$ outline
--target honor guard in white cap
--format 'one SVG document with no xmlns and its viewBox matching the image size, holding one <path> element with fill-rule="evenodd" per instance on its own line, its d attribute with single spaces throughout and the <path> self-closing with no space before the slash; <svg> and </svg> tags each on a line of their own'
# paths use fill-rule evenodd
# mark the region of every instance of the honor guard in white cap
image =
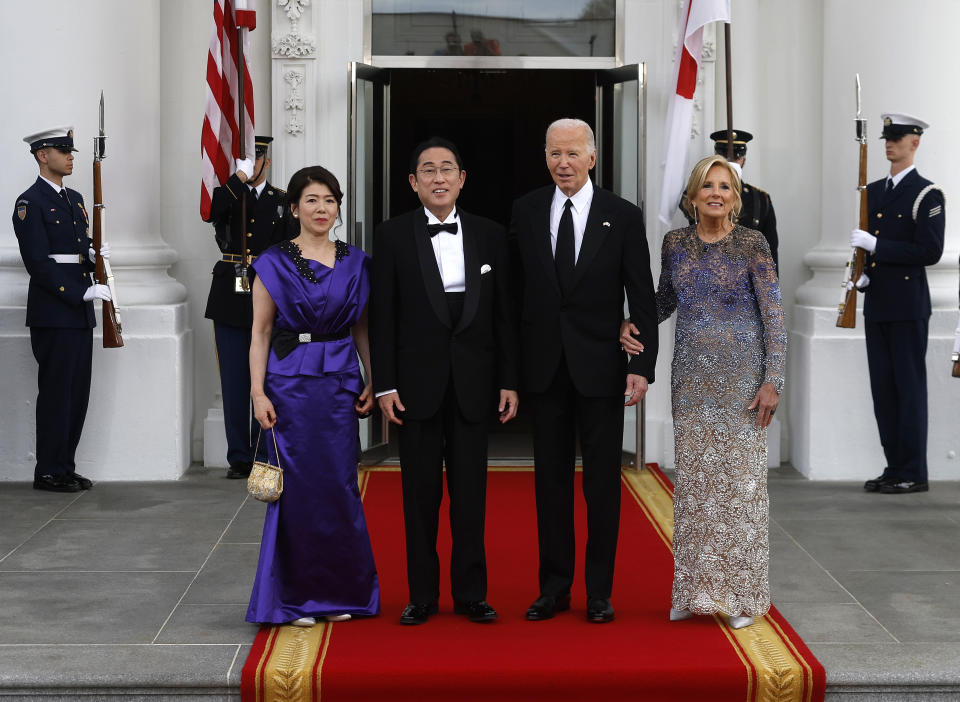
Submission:
<svg viewBox="0 0 960 702">
<path fill-rule="evenodd" d="M 892 494 L 927 491 L 927 391 L 925 359 L 931 303 L 925 268 L 938 262 L 944 248 L 945 198 L 941 188 L 918 174 L 913 161 L 927 122 L 906 113 L 884 113 L 882 118 L 886 157 L 890 164 L 889 175 L 868 185 L 869 230 L 856 229 L 851 232 L 850 245 L 867 250 L 864 275 L 855 283 L 864 293 L 863 309 L 869 374 L 876 419 L 887 463 L 881 475 L 864 483 L 865 491 Z"/>
<path fill-rule="evenodd" d="M 271 162 L 267 152 L 273 137 L 255 136 L 255 160 L 237 160 L 237 171 L 221 186 L 213 190 L 209 220 L 214 226 L 215 239 L 221 251 L 221 258 L 214 266 L 205 317 L 213 321 L 221 384 L 227 445 L 228 478 L 246 478 L 250 473 L 259 425 L 253 417 L 250 400 L 249 352 L 253 314 L 251 292 L 254 273 L 248 266 L 262 251 L 286 237 L 284 219 L 286 191 L 267 183 L 266 174 Z M 261 444 L 260 451 L 265 452 L 265 444 Z"/>
<path fill-rule="evenodd" d="M 75 471 L 75 452 L 80 439 L 88 404 L 92 361 L 92 330 L 95 325 L 93 299 L 111 300 L 109 287 L 92 283 L 90 275 L 94 270 L 94 252 L 89 234 L 88 218 L 81 193 L 63 186 L 63 178 L 72 174 L 74 162 L 74 133 L 71 125 L 44 130 L 24 137 L 39 168 L 39 178 L 16 199 L 12 219 L 22 259 L 30 276 L 25 323 L 30 328 L 31 344 L 39 369 L 36 415 L 36 464 L 33 485 L 35 489 L 59 492 L 75 492 L 92 487 L 92 482 Z M 109 259 L 109 247 L 104 244 L 101 254 Z"/>
</svg>

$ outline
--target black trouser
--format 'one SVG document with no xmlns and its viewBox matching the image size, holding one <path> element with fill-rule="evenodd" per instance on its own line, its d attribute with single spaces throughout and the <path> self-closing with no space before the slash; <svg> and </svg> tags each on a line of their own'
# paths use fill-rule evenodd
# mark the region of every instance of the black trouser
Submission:
<svg viewBox="0 0 960 702">
<path fill-rule="evenodd" d="M 250 390 L 249 354 L 251 339 L 251 329 L 214 323 L 214 335 L 220 376 L 225 430 L 228 448 L 227 459 L 229 465 L 253 462 L 254 445 L 260 428 L 253 416 Z M 261 457 L 266 455 L 263 444 L 259 450 Z"/>
<path fill-rule="evenodd" d="M 80 440 L 88 405 L 91 380 L 92 356 L 92 329 L 30 327 L 31 343 L 34 356 L 38 363 L 38 395 L 36 409 L 36 457 L 35 478 L 45 475 L 72 474 L 75 470 L 75 451 Z"/>
<path fill-rule="evenodd" d="M 586 549 L 585 579 L 588 598 L 609 598 L 611 594 L 619 528 L 621 485 L 621 460 L 623 429 L 623 394 L 610 397 L 585 397 L 577 391 L 570 376 L 565 359 L 561 360 L 556 376 L 543 393 L 527 393 L 533 416 L 535 482 L 540 561 L 539 582 L 541 594 L 555 596 L 569 593 L 573 580 L 575 564 L 574 505 L 575 437 L 579 433 L 583 462 L 583 490 L 587 508 L 588 539 Z"/>
<path fill-rule="evenodd" d="M 927 482 L 927 388 L 925 359 L 928 335 L 928 319 L 888 322 L 865 322 L 865 333 L 870 380 L 876 420 L 887 463 L 885 475 L 897 481 Z"/>
<path fill-rule="evenodd" d="M 401 468 L 408 582 L 411 602 L 429 604 L 439 597 L 439 560 L 436 547 L 440 508 L 443 492 L 443 466 L 445 462 L 448 495 L 450 500 L 450 523 L 452 546 L 450 569 L 452 595 L 455 602 L 467 602 L 485 599 L 487 586 L 484 540 L 485 499 L 487 464 L 487 425 L 485 421 L 471 423 L 461 414 L 451 376 L 441 407 L 436 414 L 425 420 L 404 419 L 404 424 L 399 427 L 399 452 Z"/>
</svg>

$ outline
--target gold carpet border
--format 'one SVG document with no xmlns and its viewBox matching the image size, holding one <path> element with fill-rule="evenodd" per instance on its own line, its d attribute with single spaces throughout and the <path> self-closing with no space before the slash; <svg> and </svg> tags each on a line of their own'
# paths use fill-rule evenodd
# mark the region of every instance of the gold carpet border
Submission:
<svg viewBox="0 0 960 702">
<path fill-rule="evenodd" d="M 270 639 L 272 646 L 268 645 L 258 668 L 256 680 L 263 683 L 263 697 L 260 693 L 261 685 L 256 685 L 256 702 L 310 702 L 321 699 L 321 676 L 323 664 L 329 646 L 333 628 L 331 623 L 321 622 L 312 627 L 301 627 L 289 625 L 275 626 Z M 319 660 L 316 670 L 316 679 L 313 679 L 314 664 Z"/>
<path fill-rule="evenodd" d="M 731 627 L 727 618 L 713 615 L 745 667 L 747 678 L 746 702 L 810 702 L 812 691 L 812 668 L 798 653 L 777 623 L 770 616 L 758 617 L 753 625 L 736 630 Z M 623 471 L 623 479 L 630 492 L 671 552 L 674 528 L 672 495 L 667 485 L 651 470 Z M 756 684 L 754 688 L 754 670 L 756 674 Z"/>
</svg>

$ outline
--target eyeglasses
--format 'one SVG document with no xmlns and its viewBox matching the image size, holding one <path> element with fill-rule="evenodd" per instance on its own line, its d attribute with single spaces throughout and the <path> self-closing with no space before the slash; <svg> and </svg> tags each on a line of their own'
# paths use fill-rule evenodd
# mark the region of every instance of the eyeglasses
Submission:
<svg viewBox="0 0 960 702">
<path fill-rule="evenodd" d="M 459 169 L 455 167 L 444 167 L 439 169 L 431 167 L 418 170 L 418 174 L 424 178 L 428 179 L 436 176 L 438 172 L 445 178 L 449 178 L 459 171 Z"/>
</svg>

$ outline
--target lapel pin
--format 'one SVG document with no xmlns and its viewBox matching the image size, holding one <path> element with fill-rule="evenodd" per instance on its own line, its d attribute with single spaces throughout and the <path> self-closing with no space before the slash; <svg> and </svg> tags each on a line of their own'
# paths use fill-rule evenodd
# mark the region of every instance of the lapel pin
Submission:
<svg viewBox="0 0 960 702">
<path fill-rule="evenodd" d="M 610 227 L 611 225 L 609 221 L 604 221 L 602 224 L 602 226 L 606 227 Z"/>
<path fill-rule="evenodd" d="M 483 264 L 480 270 L 481 275 L 482 275 L 492 270 L 491 266 L 488 264 Z"/>
</svg>

